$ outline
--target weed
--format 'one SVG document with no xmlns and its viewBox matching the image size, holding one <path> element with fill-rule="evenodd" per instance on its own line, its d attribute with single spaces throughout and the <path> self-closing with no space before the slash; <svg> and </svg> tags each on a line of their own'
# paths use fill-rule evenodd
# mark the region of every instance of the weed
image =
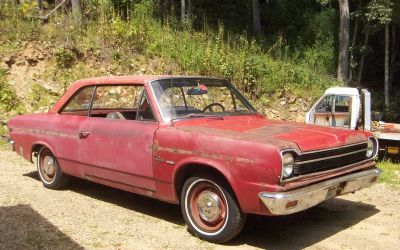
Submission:
<svg viewBox="0 0 400 250">
<path fill-rule="evenodd" d="M 34 83 L 31 88 L 31 92 L 29 97 L 30 103 L 30 107 L 34 110 L 48 111 L 48 108 L 49 110 L 51 104 L 55 102 L 59 97 L 59 94 L 51 91 L 36 83 Z"/>
<path fill-rule="evenodd" d="M 2 111 L 9 112 L 19 104 L 19 100 L 18 100 L 15 92 L 9 85 L 7 81 L 5 76 L 6 74 L 5 70 L 0 68 L 0 111 Z"/>
<path fill-rule="evenodd" d="M 71 49 L 63 47 L 59 47 L 61 48 L 57 48 L 55 52 L 55 58 L 57 66 L 58 66 L 61 68 L 70 68 L 74 61 L 74 54 Z"/>
<path fill-rule="evenodd" d="M 388 160 L 383 160 L 385 161 L 380 161 L 377 166 L 383 170 L 379 180 L 382 182 L 387 183 L 398 188 L 400 188 L 400 164 L 393 163 L 392 161 Z"/>
</svg>

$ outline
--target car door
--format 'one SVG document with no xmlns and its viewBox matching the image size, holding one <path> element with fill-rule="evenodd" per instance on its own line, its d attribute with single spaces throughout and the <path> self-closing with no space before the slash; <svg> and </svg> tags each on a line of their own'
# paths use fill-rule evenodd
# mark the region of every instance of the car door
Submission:
<svg viewBox="0 0 400 250">
<path fill-rule="evenodd" d="M 158 129 L 158 122 L 153 118 L 151 110 L 144 110 L 139 109 L 139 105 L 145 103 L 147 97 L 142 86 L 97 86 L 93 101 L 90 117 L 83 123 L 79 132 L 82 144 L 81 160 L 85 165 L 85 174 L 87 178 L 124 189 L 134 191 L 138 189 L 142 192 L 148 190 L 155 190 L 155 186 L 153 178 L 152 155 L 152 148 L 155 131 Z M 152 109 L 149 105 L 148 109 Z M 147 116 L 143 115 L 145 112 Z"/>
<path fill-rule="evenodd" d="M 306 123 L 312 123 L 318 125 L 336 127 L 350 127 L 350 106 L 351 108 L 350 100 L 351 100 L 350 96 L 344 95 L 325 95 L 306 115 Z"/>
<path fill-rule="evenodd" d="M 95 86 L 87 86 L 78 90 L 68 101 L 58 114 L 51 116 L 51 119 L 47 120 L 48 126 L 48 132 L 56 142 L 52 144 L 54 152 L 64 172 L 68 174 L 80 177 L 84 177 L 84 166 L 80 160 L 81 149 L 81 145 L 78 133 L 83 123 L 88 120 L 89 108 L 95 88 Z"/>
</svg>

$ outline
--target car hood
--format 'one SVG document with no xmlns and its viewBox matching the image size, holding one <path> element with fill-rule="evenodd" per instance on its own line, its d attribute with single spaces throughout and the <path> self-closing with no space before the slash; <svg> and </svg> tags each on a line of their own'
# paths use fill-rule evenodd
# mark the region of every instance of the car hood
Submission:
<svg viewBox="0 0 400 250">
<path fill-rule="evenodd" d="M 191 132 L 200 132 L 225 137 L 229 137 L 242 140 L 251 140 L 273 144 L 281 148 L 291 148 L 295 145 L 302 151 L 309 151 L 342 146 L 362 142 L 367 140 L 369 133 L 346 129 L 325 127 L 300 123 L 280 121 L 272 121 L 260 116 L 226 116 L 223 120 L 210 118 L 185 120 L 175 124 L 175 128 Z"/>
</svg>

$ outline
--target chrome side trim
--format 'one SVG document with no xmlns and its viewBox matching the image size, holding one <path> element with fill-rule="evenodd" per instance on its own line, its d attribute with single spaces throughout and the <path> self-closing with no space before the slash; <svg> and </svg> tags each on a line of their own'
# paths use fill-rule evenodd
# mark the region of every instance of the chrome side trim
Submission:
<svg viewBox="0 0 400 250">
<path fill-rule="evenodd" d="M 315 184 L 301 188 L 284 192 L 260 192 L 259 197 L 272 215 L 283 215 L 290 214 L 301 211 L 319 204 L 336 196 L 347 194 L 367 187 L 373 184 L 382 171 L 382 169 L 376 168 L 374 169 L 362 171 L 331 179 Z M 288 207 L 288 202 L 292 202 L 292 204 Z M 293 202 L 296 204 L 293 206 Z"/>
</svg>

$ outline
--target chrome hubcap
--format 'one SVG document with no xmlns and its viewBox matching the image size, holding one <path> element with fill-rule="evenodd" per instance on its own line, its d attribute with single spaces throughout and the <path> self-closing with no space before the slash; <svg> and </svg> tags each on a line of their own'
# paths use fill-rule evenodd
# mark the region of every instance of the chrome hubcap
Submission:
<svg viewBox="0 0 400 250">
<path fill-rule="evenodd" d="M 221 217 L 221 201 L 218 195 L 208 190 L 203 190 L 199 195 L 197 201 L 197 206 L 200 213 L 200 217 L 204 220 L 210 223 L 212 223 L 218 221 Z"/>
<path fill-rule="evenodd" d="M 43 160 L 44 170 L 47 175 L 51 176 L 55 174 L 55 167 L 56 169 L 54 158 L 50 156 L 45 156 Z"/>
</svg>

